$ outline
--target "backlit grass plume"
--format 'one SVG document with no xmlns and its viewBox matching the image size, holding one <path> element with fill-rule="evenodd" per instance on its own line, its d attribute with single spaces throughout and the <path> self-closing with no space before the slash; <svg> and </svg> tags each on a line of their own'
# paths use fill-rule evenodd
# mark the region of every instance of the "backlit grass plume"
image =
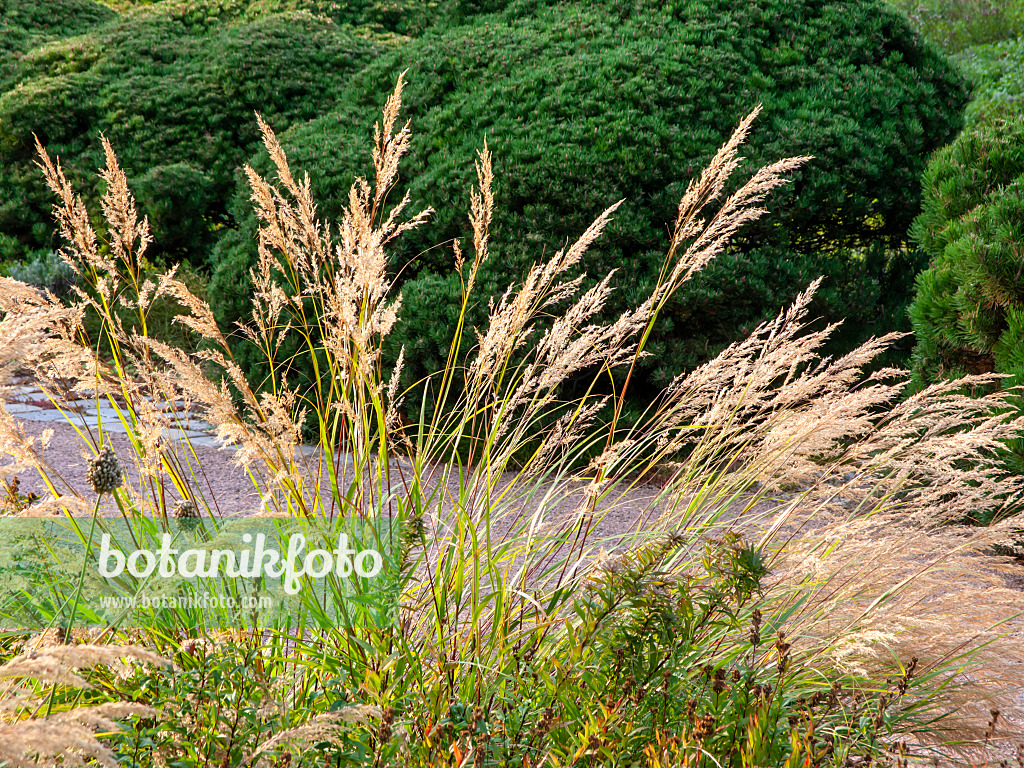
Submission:
<svg viewBox="0 0 1024 768">
<path fill-rule="evenodd" d="M 129 701 L 111 701 L 90 705 L 82 705 L 77 692 L 94 688 L 80 673 L 101 666 L 125 665 L 126 660 L 163 665 L 167 660 L 144 648 L 128 645 L 123 646 L 86 644 L 42 645 L 32 643 L 21 653 L 0 666 L 0 761 L 12 766 L 82 765 L 98 764 L 115 768 L 121 764 L 112 748 L 98 739 L 98 734 L 118 733 L 122 728 L 114 721 L 135 718 L 157 718 L 160 714 L 153 708 Z M 64 701 L 52 712 L 55 699 Z"/>
<path fill-rule="evenodd" d="M 431 214 L 390 198 L 411 134 L 400 122 L 401 78 L 374 130 L 373 179 L 356 179 L 338 223 L 321 218 L 307 178 L 295 173 L 269 125 L 258 121 L 277 178 L 246 170 L 259 220 L 252 314 L 237 329 L 219 329 L 210 308 L 169 270 L 156 281 L 140 277 L 149 234 L 108 143 L 102 238 L 55 160 L 38 148 L 70 265 L 81 278 L 76 301 L 66 307 L 15 283 L 3 302 L 0 334 L 58 405 L 70 391 L 107 401 L 128 429 L 131 465 L 110 504 L 132 524 L 219 511 L 196 452 L 167 440 L 168 402 L 180 400 L 212 423 L 263 501 L 260 514 L 286 514 L 309 524 L 337 517 L 357 521 L 387 559 L 380 577 L 330 587 L 325 603 L 309 599 L 283 625 L 248 624 L 225 637 L 165 615 L 142 636 L 179 666 L 107 681 L 104 696 L 138 691 L 138 703 L 179 713 L 120 742 L 145 764 L 302 765 L 839 765 L 941 749 L 1003 748 L 1012 738 L 991 720 L 1023 651 L 1006 635 L 1018 626 L 1019 594 L 1005 586 L 1009 560 L 992 555 L 992 545 L 1014 534 L 1024 479 L 999 474 L 998 447 L 1022 428 L 999 395 L 967 398 L 959 381 L 906 396 L 904 371 L 863 372 L 893 338 L 875 339 L 838 360 L 822 357 L 832 327 L 811 329 L 807 311 L 818 284 L 712 361 L 675 379 L 640 415 L 624 413 L 630 380 L 666 302 L 691 276 L 720 254 L 807 158 L 780 160 L 736 184 L 740 151 L 758 113 L 747 116 L 679 202 L 658 281 L 650 294 L 609 324 L 596 320 L 616 286 L 614 273 L 586 288 L 578 267 L 617 211 L 613 204 L 575 241 L 542 260 L 499 296 L 477 297 L 492 221 L 500 215 L 490 149 L 483 143 L 469 200 L 470 245 L 452 244 L 463 292 L 447 366 L 419 385 L 431 404 L 411 426 L 404 419 L 399 367 L 384 368 L 383 345 L 403 309 L 388 268 L 388 244 Z M 94 500 L 47 462 L 45 446 L 0 410 L 0 449 L 19 465 L 35 467 L 54 496 Z M 147 312 L 161 295 L 181 304 L 180 322 L 203 340 L 198 352 L 181 349 L 147 332 Z M 232 357 L 231 335 L 262 349 L 268 377 L 252 381 Z M 305 355 L 317 369 L 313 385 L 288 381 L 290 355 Z M 97 356 L 81 322 L 86 311 L 99 317 L 109 356 Z M 949 524 L 983 507 L 999 521 L 990 528 L 963 530 Z M 470 339 L 467 308 L 488 300 L 489 323 Z M 79 435 L 94 455 L 105 445 L 101 429 Z M 319 443 L 301 447 L 302 425 L 313 423 Z"/>
</svg>

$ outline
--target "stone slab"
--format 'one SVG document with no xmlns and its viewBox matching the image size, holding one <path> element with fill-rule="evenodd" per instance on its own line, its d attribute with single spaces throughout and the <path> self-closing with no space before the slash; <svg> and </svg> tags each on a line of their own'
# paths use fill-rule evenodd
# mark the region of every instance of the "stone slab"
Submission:
<svg viewBox="0 0 1024 768">
<path fill-rule="evenodd" d="M 42 411 L 48 409 L 43 409 L 38 406 L 31 405 L 27 403 L 18 402 L 4 403 L 4 406 L 9 414 L 20 415 Z"/>
</svg>

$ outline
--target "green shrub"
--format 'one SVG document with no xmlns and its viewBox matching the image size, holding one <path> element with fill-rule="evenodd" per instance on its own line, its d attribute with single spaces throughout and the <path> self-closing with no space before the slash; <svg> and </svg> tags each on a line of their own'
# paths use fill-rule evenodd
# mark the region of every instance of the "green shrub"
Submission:
<svg viewBox="0 0 1024 768">
<path fill-rule="evenodd" d="M 59 253 L 52 251 L 38 254 L 23 264 L 14 264 L 4 270 L 5 274 L 14 279 L 50 292 L 58 297 L 62 297 L 70 293 L 71 289 L 78 281 L 74 270 L 61 258 Z"/>
<path fill-rule="evenodd" d="M 359 28 L 361 34 L 384 38 L 417 34 L 447 16 L 461 4 L 450 0 L 338 0 L 215 0 L 216 7 L 225 10 L 235 17 L 263 15 L 288 11 L 307 11 L 340 24 Z M 125 11 L 167 2 L 167 0 L 108 0 L 109 5 Z M 214 0 L 189 0 L 192 5 L 211 6 Z"/>
<path fill-rule="evenodd" d="M 50 247 L 51 209 L 33 166 L 33 132 L 56 151 L 70 177 L 97 188 L 92 169 L 102 162 L 96 138 L 101 131 L 122 150 L 124 165 L 135 182 L 142 208 L 150 215 L 161 254 L 203 265 L 209 245 L 226 222 L 225 205 L 239 163 L 252 152 L 257 130 L 253 114 L 257 108 L 278 126 L 308 120 L 331 107 L 348 76 L 372 58 L 376 46 L 329 22 L 299 11 L 239 19 L 239 3 L 161 3 L 138 10 L 115 24 L 29 52 L 17 62 L 18 85 L 0 95 L 0 231 L 19 240 L 25 253 Z"/>
<path fill-rule="evenodd" d="M 930 257 L 930 266 L 917 277 L 915 297 L 909 311 L 916 341 L 913 372 L 916 386 L 920 387 L 943 378 L 993 372 L 1010 375 L 1003 386 L 1024 384 L 1024 221 L 1024 120 L 1020 117 L 1010 120 L 994 120 L 964 132 L 955 142 L 935 155 L 924 177 L 924 206 L 911 232 Z M 1024 438 L 1007 441 L 1003 456 L 1007 470 L 1024 475 Z M 1019 410 L 1024 402 L 1014 399 Z"/>
<path fill-rule="evenodd" d="M 106 6 L 94 0 L 4 0 L 0 5 L 0 69 L 0 74 L 17 59 L 17 55 L 49 41 L 76 35 L 117 18 L 117 14 Z"/>
<path fill-rule="evenodd" d="M 924 177 L 924 202 L 920 216 L 915 221 L 911 233 L 930 258 L 930 267 L 919 275 L 910 314 L 916 336 L 915 373 L 919 382 L 934 381 L 944 376 L 991 371 L 1024 375 L 1019 342 L 1023 331 L 1021 321 L 1024 308 L 1024 254 L 1020 245 L 1024 236 L 1024 126 L 1020 119 L 991 124 L 965 131 L 957 140 L 934 156 Z"/>
<path fill-rule="evenodd" d="M 407 190 L 416 204 L 438 209 L 430 223 L 400 245 L 393 266 L 401 271 L 406 299 L 426 311 L 395 331 L 396 346 L 405 343 L 410 383 L 433 368 L 448 309 L 431 298 L 455 270 L 451 248 L 434 246 L 460 235 L 473 166 L 465 161 L 485 137 L 495 156 L 495 195 L 502 212 L 491 235 L 495 257 L 479 276 L 484 295 L 499 295 L 533 263 L 585 229 L 592 217 L 616 200 L 625 199 L 604 239 L 579 268 L 595 279 L 615 268 L 612 315 L 639 301 L 655 282 L 684 181 L 709 159 L 735 122 L 760 102 L 765 110 L 748 154 L 754 162 L 792 152 L 818 156 L 790 190 L 773 195 L 770 208 L 783 213 L 775 222 L 748 228 L 735 248 L 672 298 L 651 341 L 643 379 L 657 387 L 748 331 L 821 273 L 830 278 L 813 311 L 831 319 L 847 317 L 853 337 L 898 327 L 918 264 L 902 244 L 919 201 L 919 177 L 928 154 L 956 134 L 967 92 L 949 65 L 919 39 L 899 16 L 870 0 L 835 2 L 775 0 L 707 0 L 665 3 L 608 1 L 600 3 L 519 3 L 460 27 L 432 31 L 375 62 L 354 78 L 336 111 L 283 133 L 282 143 L 298 167 L 308 172 L 327 215 L 340 209 L 353 176 L 367 173 L 369 158 L 361 148 L 375 109 L 372 95 L 390 87 L 399 71 L 411 69 L 407 103 L 416 132 Z M 240 189 L 231 208 L 242 230 L 218 244 L 210 295 L 220 319 L 228 326 L 250 309 L 247 272 L 255 260 L 254 222 L 245 190 Z M 487 307 L 479 303 L 470 310 L 470 324 L 480 327 Z M 250 161 L 261 171 L 269 166 L 265 156 Z"/>
</svg>

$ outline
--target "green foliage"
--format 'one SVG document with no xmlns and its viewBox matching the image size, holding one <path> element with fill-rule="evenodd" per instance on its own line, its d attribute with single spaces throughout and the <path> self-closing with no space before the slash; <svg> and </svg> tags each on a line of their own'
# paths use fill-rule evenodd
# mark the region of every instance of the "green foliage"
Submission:
<svg viewBox="0 0 1024 768">
<path fill-rule="evenodd" d="M 162 294 L 148 308 L 146 319 L 146 330 L 151 336 L 179 349 L 196 350 L 201 346 L 197 335 L 178 321 L 179 316 L 188 314 L 187 310 L 171 297 Z M 207 279 L 204 273 L 184 262 L 178 269 L 177 278 L 196 296 L 205 300 L 207 295 Z M 91 339 L 93 348 L 99 347 L 102 354 L 110 354 L 109 342 L 102 330 L 102 322 L 95 312 L 88 311 L 83 325 L 87 338 Z M 125 328 L 135 332 L 142 332 L 141 324 L 136 312 L 126 308 L 119 308 L 118 315 Z M 142 279 L 157 282 L 160 272 L 150 263 L 145 261 L 140 272 Z"/>
<path fill-rule="evenodd" d="M 76 35 L 117 18 L 117 14 L 101 3 L 89 0 L 0 0 L 0 72 L 4 72 L 20 54 L 49 41 Z"/>
<path fill-rule="evenodd" d="M 1002 118 L 1008 119 L 1021 114 L 1024 100 L 1024 38 L 1014 38 L 967 49 L 955 58 L 972 83 L 973 98 L 966 111 L 966 118 L 969 126 Z"/>
<path fill-rule="evenodd" d="M 315 0 L 186 0 L 191 6 L 204 8 L 213 7 L 219 10 L 218 16 L 226 13 L 233 17 L 253 17 L 275 13 L 294 11 L 305 11 L 343 25 L 359 28 L 360 34 L 388 38 L 417 34 L 448 16 L 459 4 L 448 0 Z M 127 11 L 159 4 L 166 5 L 168 0 L 107 0 L 107 4 L 120 10 Z M 182 6 L 182 0 L 169 0 Z"/>
<path fill-rule="evenodd" d="M 916 337 L 915 374 L 921 383 L 946 376 L 994 370 L 1019 376 L 1024 373 L 1020 358 L 1021 314 L 1024 304 L 1024 206 L 1024 126 L 1020 119 L 981 126 L 964 132 L 957 140 L 934 156 L 924 177 L 924 202 L 921 215 L 914 222 L 912 234 L 930 258 L 930 266 L 917 278 L 917 292 L 910 313 Z"/>
<path fill-rule="evenodd" d="M 14 279 L 50 292 L 59 297 L 65 296 L 78 281 L 73 269 L 62 259 L 59 253 L 51 251 L 37 254 L 30 260 L 24 263 L 11 264 L 5 271 L 6 275 Z"/>
<path fill-rule="evenodd" d="M 472 685 L 452 686 L 448 676 L 435 674 L 432 644 L 393 625 L 367 624 L 316 638 L 272 634 L 264 640 L 238 633 L 167 640 L 179 634 L 173 626 L 150 634 L 157 646 L 175 664 L 134 670 L 119 678 L 103 669 L 88 676 L 103 692 L 89 702 L 130 700 L 176 716 L 165 719 L 142 718 L 111 742 L 124 765 L 150 766 L 158 755 L 183 768 L 211 764 L 251 764 L 258 754 L 297 766 L 444 765 L 447 757 L 472 754 L 480 765 L 532 765 L 546 753 L 564 765 L 586 755 L 592 765 L 666 766 L 710 756 L 718 766 L 783 766 L 795 753 L 810 752 L 820 765 L 844 765 L 847 759 L 878 754 L 878 738 L 911 725 L 903 699 L 928 694 L 911 669 L 897 671 L 882 690 L 870 690 L 858 676 L 839 673 L 820 657 L 793 649 L 784 631 L 785 610 L 770 617 L 757 598 L 764 571 L 742 563 L 753 551 L 735 540 L 706 546 L 706 561 L 717 566 L 705 574 L 678 579 L 663 569 L 685 543 L 666 538 L 611 563 L 570 598 L 572 619 L 559 627 L 522 626 L 502 644 L 486 648 L 488 666 L 469 665 Z M 300 729 L 316 717 L 321 728 Z"/>
<path fill-rule="evenodd" d="M 415 36 L 447 16 L 452 3 L 438 0 L 305 0 L 304 6 L 337 22 L 359 29 L 361 34 Z"/>
<path fill-rule="evenodd" d="M 257 136 L 256 109 L 279 127 L 310 119 L 330 107 L 348 76 L 374 56 L 375 46 L 330 22 L 299 11 L 244 18 L 241 3 L 164 3 L 138 10 L 118 23 L 31 51 L 16 62 L 17 85 L 0 95 L 0 231 L 19 240 L 25 253 L 50 247 L 50 206 L 34 165 L 33 132 L 59 156 L 69 177 L 94 189 L 98 183 L 92 169 L 102 164 L 96 137 L 101 131 L 117 146 L 143 208 L 151 216 L 159 255 L 203 264 L 210 244 L 226 222 L 225 204 L 240 162 L 251 153 Z"/>
<path fill-rule="evenodd" d="M 770 208 L 783 214 L 775 221 L 745 230 L 742 242 L 674 296 L 656 328 L 644 377 L 656 387 L 743 335 L 821 273 L 830 277 L 814 311 L 830 319 L 846 317 L 853 337 L 899 327 L 917 264 L 901 244 L 919 201 L 918 179 L 927 155 L 958 130 L 966 90 L 951 68 L 897 16 L 869 0 L 826 2 L 767 0 L 654 3 L 519 3 L 463 26 L 433 31 L 378 60 L 354 78 L 336 111 L 283 133 L 281 142 L 297 167 L 307 172 L 328 216 L 342 204 L 353 176 L 370 171 L 363 146 L 376 106 L 372 96 L 391 87 L 400 71 L 410 69 L 406 102 L 415 130 L 407 189 L 415 205 L 436 207 L 432 222 L 410 237 L 395 256 L 409 300 L 428 314 L 408 318 L 395 339 L 405 345 L 411 381 L 434 369 L 449 308 L 430 300 L 443 283 L 452 294 L 454 258 L 441 243 L 463 234 L 472 164 L 466 162 L 485 136 L 495 156 L 495 197 L 500 210 L 492 230 L 492 258 L 479 277 L 484 295 L 499 295 L 540 258 L 576 238 L 602 209 L 625 198 L 600 244 L 589 252 L 581 268 L 594 280 L 612 270 L 616 298 L 607 313 L 618 313 L 650 292 L 667 245 L 667 232 L 688 179 L 708 160 L 739 119 L 760 102 L 765 108 L 748 153 L 752 163 L 797 153 L 817 156 L 789 189 L 773 196 Z M 220 320 L 230 324 L 248 310 L 248 269 L 254 262 L 254 222 L 243 187 L 231 207 L 242 231 L 219 243 L 210 293 Z M 470 307 L 470 323 L 479 328 L 486 320 L 486 305 Z M 269 168 L 265 156 L 252 161 L 261 171 Z"/>
<path fill-rule="evenodd" d="M 902 10 L 915 28 L 925 37 L 936 44 L 948 53 L 957 53 L 976 45 L 985 44 L 1016 37 L 1024 33 L 1024 2 L 1020 0 L 889 0 L 890 4 Z"/>
</svg>

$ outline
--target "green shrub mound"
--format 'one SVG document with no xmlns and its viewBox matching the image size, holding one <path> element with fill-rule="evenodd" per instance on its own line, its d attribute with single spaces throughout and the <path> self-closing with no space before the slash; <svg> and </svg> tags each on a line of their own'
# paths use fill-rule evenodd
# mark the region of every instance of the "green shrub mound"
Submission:
<svg viewBox="0 0 1024 768">
<path fill-rule="evenodd" d="M 955 142 L 935 155 L 924 177 L 924 200 L 921 214 L 915 221 L 911 232 L 931 259 L 929 268 L 920 274 L 910 314 L 917 341 L 915 352 L 915 374 L 920 384 L 948 376 L 995 371 L 1021 377 L 1024 372 L 1024 165 L 1024 121 L 999 121 L 963 132 Z"/>
<path fill-rule="evenodd" d="M 415 128 L 406 183 L 415 207 L 434 206 L 433 222 L 411 236 L 395 254 L 407 308 L 393 351 L 404 343 L 410 381 L 432 370 L 447 351 L 449 309 L 438 297 L 459 294 L 451 248 L 438 244 L 466 234 L 467 189 L 473 181 L 472 156 L 486 138 L 495 158 L 496 219 L 492 230 L 491 257 L 481 276 L 485 295 L 500 294 L 542 256 L 574 240 L 604 208 L 623 198 L 626 202 L 581 267 L 593 280 L 616 268 L 614 313 L 640 301 L 657 278 L 679 199 L 688 183 L 742 118 L 759 102 L 765 106 L 747 153 L 750 164 L 804 153 L 818 156 L 789 189 L 771 201 L 772 221 L 746 230 L 743 241 L 680 291 L 665 310 L 651 345 L 644 380 L 657 387 L 753 328 L 821 273 L 830 276 L 815 312 L 830 318 L 847 317 L 854 337 L 899 326 L 919 264 L 902 245 L 919 203 L 919 178 L 928 154 L 955 136 L 967 94 L 958 74 L 897 15 L 872 0 L 825 2 L 818 0 L 695 0 L 664 2 L 517 3 L 461 26 L 435 30 L 379 59 L 354 78 L 336 111 L 278 134 L 295 167 L 308 171 L 325 217 L 336 214 L 354 177 L 372 170 L 363 147 L 378 108 L 375 95 L 390 89 L 401 71 L 409 69 L 405 106 Z M 230 325 L 250 307 L 247 274 L 255 259 L 255 224 L 243 184 L 231 208 L 242 227 L 219 242 L 210 294 L 219 318 Z M 486 306 L 477 306 L 471 320 L 479 326 L 486 319 Z M 265 155 L 250 162 L 269 173 Z"/>
<path fill-rule="evenodd" d="M 0 72 L 6 72 L 6 66 L 16 60 L 18 54 L 50 41 L 78 34 L 117 18 L 117 14 L 106 6 L 94 0 L 0 0 L 0 59 L 4 59 L 4 67 Z"/>
<path fill-rule="evenodd" d="M 144 212 L 150 216 L 155 238 L 153 254 L 184 258 L 201 265 L 226 217 L 225 202 L 234 186 L 236 169 L 253 150 L 258 134 L 254 113 L 256 109 L 279 127 L 307 120 L 331 108 L 345 80 L 374 57 L 377 47 L 335 24 L 302 11 L 243 18 L 195 3 L 163 3 L 131 13 L 115 24 L 30 51 L 17 62 L 17 85 L 0 95 L 0 231 L 7 237 L 3 247 L 7 259 L 23 259 L 28 252 L 52 249 L 50 204 L 34 164 L 33 132 L 59 156 L 70 178 L 95 189 L 98 182 L 93 169 L 103 163 L 97 135 L 102 131 L 117 149 Z"/>
</svg>

